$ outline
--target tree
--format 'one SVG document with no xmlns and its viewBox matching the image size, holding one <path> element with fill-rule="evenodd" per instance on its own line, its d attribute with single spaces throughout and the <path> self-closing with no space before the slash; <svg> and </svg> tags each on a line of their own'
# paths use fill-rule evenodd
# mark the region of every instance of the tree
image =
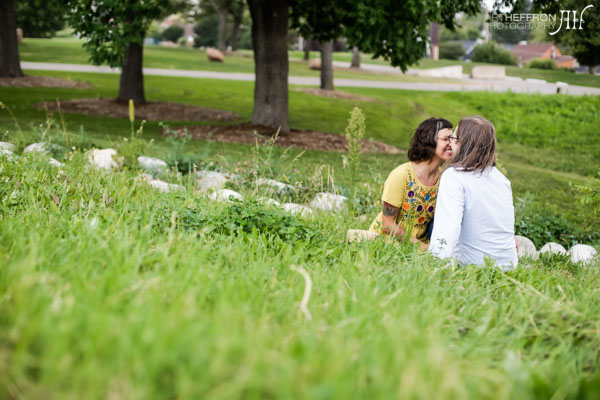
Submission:
<svg viewBox="0 0 600 400">
<path fill-rule="evenodd" d="M 288 130 L 288 61 L 287 48 L 288 18 L 290 6 L 294 24 L 309 24 L 309 31 L 319 35 L 315 39 L 322 41 L 329 40 L 342 36 L 346 37 L 350 46 L 357 46 L 363 51 L 390 61 L 392 65 L 400 67 L 403 71 L 416 62 L 425 54 L 430 21 L 439 21 L 449 28 L 453 28 L 455 14 L 461 12 L 472 15 L 479 10 L 479 0 L 412 0 L 400 2 L 396 0 L 325 0 L 317 2 L 306 0 L 281 0 L 248 0 L 251 15 L 256 78 L 254 100 L 253 123 Z M 318 14 L 319 18 L 310 17 Z M 315 20 L 315 26 L 310 25 Z"/>
<path fill-rule="evenodd" d="M 230 7 L 230 12 L 232 16 L 231 46 L 233 52 L 238 50 L 239 37 L 239 33 L 243 20 L 245 5 L 244 0 L 234 0 L 231 9 Z"/>
<path fill-rule="evenodd" d="M 287 42 L 289 7 L 289 0 L 248 0 L 252 23 L 252 40 L 254 53 L 255 71 L 254 105 L 252 123 L 281 129 L 283 131 L 289 131 L 288 118 L 288 51 Z"/>
<path fill-rule="evenodd" d="M 64 28 L 66 16 L 65 2 L 61 0 L 27 0 L 23 1 L 18 1 L 16 5 L 18 27 L 22 28 L 24 37 L 29 37 L 48 38 L 54 36 L 55 32 Z"/>
<path fill-rule="evenodd" d="M 20 64 L 17 36 L 16 30 L 17 28 L 17 19 L 14 0 L 0 0 L 0 77 L 23 77 L 24 75 L 21 69 Z"/>
<path fill-rule="evenodd" d="M 560 24 L 560 19 L 563 13 L 558 13 L 559 10 L 571 10 L 571 20 L 573 17 L 572 11 L 577 11 L 577 21 L 571 22 L 571 29 L 566 28 L 566 20 L 556 34 L 549 36 L 555 43 L 560 43 L 571 48 L 571 52 L 581 65 L 588 66 L 590 74 L 593 74 L 596 66 L 600 64 L 600 0 L 568 0 L 562 2 L 558 5 L 552 3 L 546 7 L 542 6 L 547 2 L 540 2 L 538 8 L 557 13 L 557 24 Z M 577 29 L 572 28 L 577 23 Z M 593 6 L 586 9 L 589 5 Z M 578 29 L 580 25 L 582 29 Z"/>
<path fill-rule="evenodd" d="M 333 40 L 328 40 L 320 43 L 321 47 L 321 57 L 320 80 L 320 88 L 324 90 L 334 90 L 333 77 Z"/>
<path fill-rule="evenodd" d="M 360 51 L 358 47 L 357 46 L 353 46 L 352 49 L 352 55 L 351 64 L 351 68 L 360 68 Z"/>
<path fill-rule="evenodd" d="M 184 32 L 184 28 L 180 26 L 176 25 L 172 25 L 165 29 L 163 33 L 164 40 L 165 39 L 174 43 L 178 43 L 176 42 L 183 36 Z"/>
<path fill-rule="evenodd" d="M 68 0 L 70 14 L 69 21 L 72 28 L 82 37 L 86 38 L 87 42 L 83 45 L 90 54 L 90 60 L 94 65 L 107 64 L 113 67 L 122 67 L 117 101 L 126 102 L 131 99 L 137 104 L 146 103 L 142 70 L 143 62 L 143 41 L 147 30 L 153 20 L 172 12 L 176 9 L 176 4 L 168 0 Z"/>
</svg>

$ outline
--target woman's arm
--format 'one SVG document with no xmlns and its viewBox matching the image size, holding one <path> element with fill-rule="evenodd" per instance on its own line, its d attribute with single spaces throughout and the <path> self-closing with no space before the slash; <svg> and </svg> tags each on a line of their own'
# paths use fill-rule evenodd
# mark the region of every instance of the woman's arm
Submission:
<svg viewBox="0 0 600 400">
<path fill-rule="evenodd" d="M 383 201 L 382 208 L 382 224 L 381 229 L 389 235 L 397 237 L 400 241 L 404 239 L 406 232 L 396 222 L 396 217 L 400 212 L 400 208 Z M 420 250 L 426 250 L 428 245 L 422 242 L 415 238 L 411 237 L 408 239 L 412 243 L 419 244 Z"/>
</svg>

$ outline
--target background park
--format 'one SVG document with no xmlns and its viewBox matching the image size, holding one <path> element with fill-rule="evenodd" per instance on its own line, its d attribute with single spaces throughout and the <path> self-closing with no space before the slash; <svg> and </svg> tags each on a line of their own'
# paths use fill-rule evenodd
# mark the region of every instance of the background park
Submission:
<svg viewBox="0 0 600 400">
<path fill-rule="evenodd" d="M 457 123 L 460 118 L 478 113 L 494 123 L 498 135 L 498 164 L 512 183 L 517 233 L 532 240 L 537 250 L 550 241 L 569 249 L 580 243 L 600 250 L 600 75 L 600 2 L 589 0 L 493 2 L 412 0 L 245 1 L 118 0 L 0 0 L 0 315 L 0 398 L 512 398 L 595 399 L 600 396 L 600 258 L 583 261 L 559 252 L 536 252 L 521 258 L 519 268 L 506 273 L 494 267 L 459 266 L 430 256 L 407 244 L 380 240 L 347 242 L 348 229 L 366 229 L 380 209 L 382 183 L 393 168 L 407 161 L 406 150 L 416 125 L 433 115 Z M 557 14 L 556 26 L 498 25 L 497 15 Z M 576 10 L 584 29 L 558 29 L 563 10 Z"/>
</svg>

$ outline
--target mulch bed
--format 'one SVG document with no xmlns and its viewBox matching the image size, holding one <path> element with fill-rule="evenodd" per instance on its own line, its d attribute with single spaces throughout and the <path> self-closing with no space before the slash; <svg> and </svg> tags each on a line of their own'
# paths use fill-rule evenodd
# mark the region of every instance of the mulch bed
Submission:
<svg viewBox="0 0 600 400">
<path fill-rule="evenodd" d="M 30 87 L 75 88 L 90 88 L 94 86 L 85 82 L 67 79 L 45 76 L 36 76 L 26 75 L 25 77 L 19 78 L 0 78 L 0 87 Z"/>
<path fill-rule="evenodd" d="M 277 132 L 272 128 L 255 125 L 248 123 L 220 126 L 210 125 L 206 126 L 187 126 L 187 132 L 195 139 L 210 140 L 214 141 L 249 144 L 255 144 L 257 139 L 259 143 L 263 143 L 272 137 Z M 328 151 L 343 152 L 347 151 L 347 139 L 342 135 L 308 130 L 301 130 L 293 129 L 289 132 L 280 132 L 275 144 L 282 147 L 289 147 L 314 150 L 323 150 Z M 394 146 L 380 142 L 368 140 L 363 140 L 361 144 L 361 150 L 364 152 L 376 152 L 390 154 L 396 154 L 404 152 L 404 151 Z M 258 135 L 254 134 L 255 131 Z"/>
<path fill-rule="evenodd" d="M 346 92 L 337 90 L 327 90 L 311 88 L 297 88 L 296 91 L 310 94 L 318 96 L 338 99 L 345 100 L 353 100 L 369 102 L 381 102 L 380 100 L 368 97 Z"/>
<path fill-rule="evenodd" d="M 135 105 L 135 115 L 136 119 L 169 121 L 234 121 L 238 119 L 238 115 L 232 112 L 197 106 L 166 102 L 149 102 L 142 105 Z M 129 108 L 127 103 L 118 102 L 114 99 L 98 99 L 89 98 L 83 99 L 63 100 L 60 104 L 60 109 L 64 112 L 98 116 L 125 118 L 129 118 Z M 35 105 L 41 109 L 47 109 L 51 111 L 59 111 L 56 102 L 45 102 Z"/>
</svg>

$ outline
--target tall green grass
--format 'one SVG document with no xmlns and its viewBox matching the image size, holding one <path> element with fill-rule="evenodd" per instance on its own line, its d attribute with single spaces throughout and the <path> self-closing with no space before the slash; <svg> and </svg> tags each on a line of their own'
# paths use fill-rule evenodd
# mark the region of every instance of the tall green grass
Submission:
<svg viewBox="0 0 600 400">
<path fill-rule="evenodd" d="M 459 268 L 413 250 L 378 241 L 347 245 L 344 231 L 361 223 L 354 212 L 327 213 L 305 220 L 283 219 L 266 209 L 260 218 L 272 218 L 275 223 L 302 226 L 319 235 L 319 239 L 283 240 L 277 232 L 236 231 L 230 205 L 213 203 L 194 191 L 193 181 L 182 180 L 187 191 L 160 195 L 136 177 L 139 173 L 133 165 L 120 172 L 106 173 L 88 167 L 84 152 L 72 150 L 61 173 L 39 156 L 0 163 L 0 342 L 0 397 L 7 398 L 251 398 L 520 398 L 596 398 L 600 389 L 598 366 L 600 352 L 597 287 L 600 282 L 600 264 L 584 267 L 563 260 L 528 262 L 508 274 L 496 268 Z M 305 290 L 305 280 L 292 266 L 304 268 L 312 281 L 309 303 L 310 321 L 298 306 Z M 224 221 L 234 224 L 228 233 L 213 229 Z M 248 199 L 257 196 L 249 188 L 244 193 Z"/>
</svg>

